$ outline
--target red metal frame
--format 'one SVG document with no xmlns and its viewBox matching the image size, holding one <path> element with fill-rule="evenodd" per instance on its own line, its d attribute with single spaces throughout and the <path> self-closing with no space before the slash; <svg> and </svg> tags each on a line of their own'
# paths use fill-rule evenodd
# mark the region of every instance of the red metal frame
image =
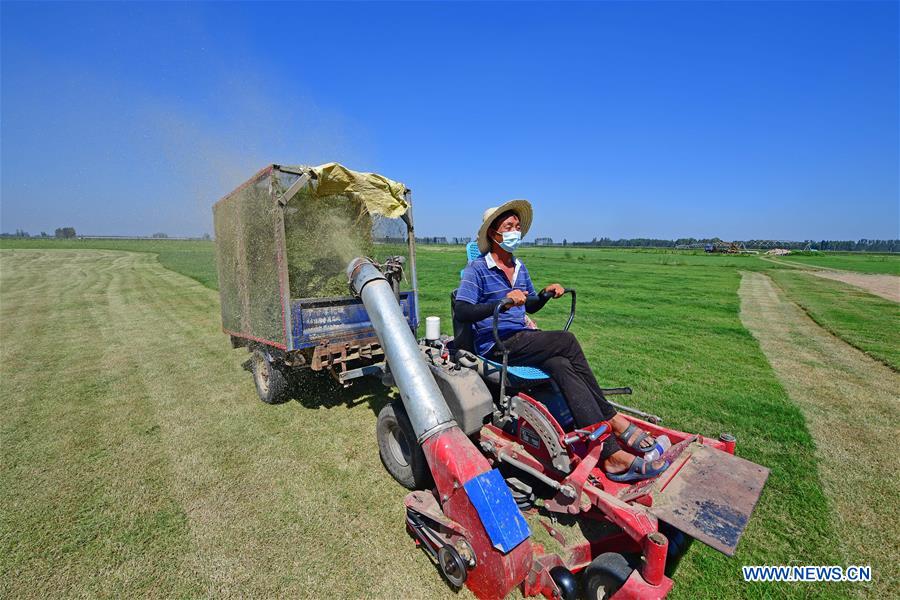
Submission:
<svg viewBox="0 0 900 600">
<path fill-rule="evenodd" d="M 683 449 L 695 441 L 734 454 L 734 442 L 725 442 L 658 426 L 624 414 L 628 420 L 655 435 L 667 435 L 672 442 L 672 466 L 660 477 L 634 484 L 610 481 L 598 466 L 603 441 L 610 435 L 611 429 L 594 440 L 568 445 L 572 472 L 567 474 L 559 472 L 551 466 L 547 452 L 532 453 L 531 448 L 521 439 L 492 424 L 485 425 L 478 436 L 483 448 L 489 448 L 488 458 L 497 467 L 501 453 L 574 490 L 574 495 L 560 493 L 544 503 L 545 509 L 614 524 L 617 529 L 602 538 L 566 545 L 563 554 L 548 554 L 540 544 L 530 543 L 527 551 L 516 547 L 516 555 L 509 560 L 494 560 L 486 565 L 485 549 L 490 553 L 490 545 L 465 494 L 460 492 L 465 481 L 490 468 L 490 464 L 458 429 L 426 441 L 422 446 L 435 478 L 439 500 L 445 515 L 458 524 L 458 530 L 449 537 L 464 535 L 478 553 L 478 567 L 471 571 L 468 585 L 478 598 L 502 597 L 517 583 L 525 595 L 541 594 L 549 598 L 558 598 L 561 592 L 550 576 L 550 569 L 561 565 L 576 574 L 603 552 L 633 553 L 642 555 L 642 563 L 613 597 L 624 599 L 664 598 L 674 584 L 665 574 L 668 540 L 660 533 L 658 519 L 645 509 L 652 505 L 654 489 L 663 489 L 681 467 L 678 458 Z M 566 435 L 544 405 L 521 392 L 519 397 L 547 418 L 561 442 Z M 599 428 L 601 423 L 587 430 Z"/>
<path fill-rule="evenodd" d="M 505 554 L 494 548 L 482 524 L 463 487 L 466 482 L 481 474 L 491 470 L 491 465 L 459 428 L 454 426 L 428 438 L 421 445 L 434 478 L 442 513 L 470 534 L 465 539 L 474 552 L 477 568 L 470 571 L 466 584 L 478 598 L 491 599 L 502 599 L 526 578 L 532 565 L 532 545 L 527 539 Z"/>
<path fill-rule="evenodd" d="M 276 165 L 271 164 L 262 168 L 247 180 L 236 188 L 219 199 L 214 205 L 214 206 L 220 202 L 229 198 L 258 181 L 258 180 L 272 172 Z"/>
<path fill-rule="evenodd" d="M 272 346 L 286 351 L 287 347 L 283 344 L 249 335 L 241 333 L 234 332 L 223 327 L 222 330 L 226 334 L 244 339 L 249 339 L 249 340 L 258 342 L 263 344 Z"/>
</svg>

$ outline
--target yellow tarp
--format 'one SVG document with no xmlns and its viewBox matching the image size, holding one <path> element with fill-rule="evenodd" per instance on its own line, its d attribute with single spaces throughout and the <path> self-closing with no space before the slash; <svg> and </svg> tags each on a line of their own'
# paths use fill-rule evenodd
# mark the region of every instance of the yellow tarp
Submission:
<svg viewBox="0 0 900 600">
<path fill-rule="evenodd" d="M 337 163 L 328 163 L 311 169 L 317 176 L 316 196 L 345 195 L 364 203 L 369 214 L 383 215 L 389 218 L 397 218 L 404 214 L 409 206 L 405 196 L 407 189 L 405 185 L 374 173 L 364 173 L 351 170 Z"/>
</svg>

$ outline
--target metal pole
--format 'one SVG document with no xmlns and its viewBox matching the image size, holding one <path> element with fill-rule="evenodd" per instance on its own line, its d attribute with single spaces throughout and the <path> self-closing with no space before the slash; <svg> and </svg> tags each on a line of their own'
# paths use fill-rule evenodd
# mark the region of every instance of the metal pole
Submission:
<svg viewBox="0 0 900 600">
<path fill-rule="evenodd" d="M 407 211 L 402 217 L 408 227 L 409 268 L 410 278 L 414 301 L 416 329 L 417 329 L 420 321 L 420 314 L 416 262 L 416 247 L 414 225 L 412 211 L 412 191 L 407 191 L 405 197 L 410 206 Z"/>
</svg>

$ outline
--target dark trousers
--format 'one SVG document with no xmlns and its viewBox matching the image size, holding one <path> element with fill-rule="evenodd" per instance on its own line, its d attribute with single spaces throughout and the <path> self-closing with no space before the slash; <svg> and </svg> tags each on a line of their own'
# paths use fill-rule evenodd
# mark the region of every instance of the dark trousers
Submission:
<svg viewBox="0 0 900 600">
<path fill-rule="evenodd" d="M 603 420 L 610 420 L 616 413 L 615 408 L 606 400 L 577 340 L 571 332 L 557 331 L 523 330 L 512 335 L 504 341 L 509 353 L 508 364 L 534 366 L 546 371 L 560 388 L 566 399 L 578 427 L 585 427 Z M 604 446 L 602 454 L 604 458 L 619 449 L 614 437 L 610 436 Z M 496 346 L 493 350 L 495 360 L 502 361 L 502 354 Z"/>
</svg>

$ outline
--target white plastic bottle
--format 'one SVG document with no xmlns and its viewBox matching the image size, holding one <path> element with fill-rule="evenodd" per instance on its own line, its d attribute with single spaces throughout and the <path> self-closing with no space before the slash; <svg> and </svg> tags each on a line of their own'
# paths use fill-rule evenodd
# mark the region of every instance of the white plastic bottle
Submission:
<svg viewBox="0 0 900 600">
<path fill-rule="evenodd" d="M 434 341 L 440 338 L 440 317 L 434 316 L 428 316 L 426 319 L 425 338 L 429 341 Z"/>
</svg>

